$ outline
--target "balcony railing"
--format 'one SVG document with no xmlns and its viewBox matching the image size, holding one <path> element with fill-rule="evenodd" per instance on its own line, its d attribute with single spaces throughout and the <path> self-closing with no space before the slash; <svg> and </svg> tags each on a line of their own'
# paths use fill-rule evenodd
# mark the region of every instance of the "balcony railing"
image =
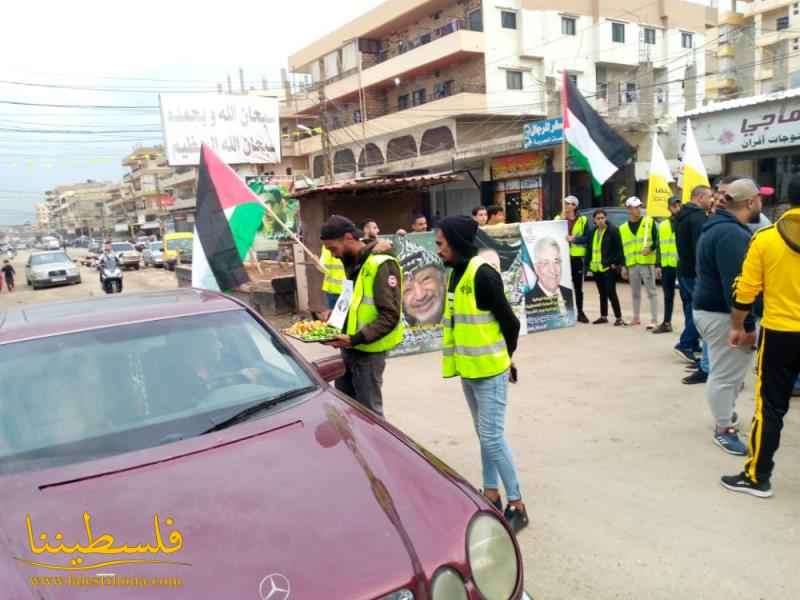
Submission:
<svg viewBox="0 0 800 600">
<path fill-rule="evenodd" d="M 482 28 L 472 27 L 463 19 L 453 19 L 444 25 L 424 34 L 420 35 L 413 39 L 402 41 L 392 48 L 386 48 L 374 55 L 365 55 L 371 57 L 365 61 L 364 67 L 374 66 L 395 57 L 406 53 L 414 49 L 461 30 L 482 31 Z"/>
</svg>

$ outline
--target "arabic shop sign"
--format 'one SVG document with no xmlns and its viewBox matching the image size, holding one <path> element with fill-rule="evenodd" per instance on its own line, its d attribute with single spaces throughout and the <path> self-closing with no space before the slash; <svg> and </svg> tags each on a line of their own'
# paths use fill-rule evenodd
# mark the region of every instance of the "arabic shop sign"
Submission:
<svg viewBox="0 0 800 600">
<path fill-rule="evenodd" d="M 525 124 L 523 131 L 523 147 L 526 149 L 532 149 L 561 143 L 563 140 L 563 117 L 538 121 Z"/>
<path fill-rule="evenodd" d="M 765 103 L 758 105 L 693 117 L 692 121 L 700 150 L 702 155 L 727 154 L 800 145 L 800 97 Z"/>
<path fill-rule="evenodd" d="M 493 159 L 491 165 L 494 180 L 513 178 L 517 178 L 522 176 L 537 175 L 543 173 L 545 169 L 544 153 L 540 152 L 532 152 L 521 154 L 501 157 Z"/>
<path fill-rule="evenodd" d="M 277 99 L 272 97 L 219 95 L 215 94 L 168 94 L 160 96 L 161 115 L 167 158 L 170 166 L 198 166 L 200 157 L 201 144 L 209 145 L 227 164 L 271 164 L 280 162 L 280 137 Z"/>
</svg>

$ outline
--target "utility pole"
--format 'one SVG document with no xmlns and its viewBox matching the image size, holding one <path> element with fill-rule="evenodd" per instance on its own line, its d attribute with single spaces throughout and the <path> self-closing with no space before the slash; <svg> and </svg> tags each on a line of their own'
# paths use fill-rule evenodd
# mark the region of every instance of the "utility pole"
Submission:
<svg viewBox="0 0 800 600">
<path fill-rule="evenodd" d="M 240 84 L 241 94 L 244 95 L 246 94 L 245 84 L 244 73 L 243 68 L 239 67 L 239 74 Z"/>
<path fill-rule="evenodd" d="M 232 83 L 230 75 L 228 73 L 227 78 L 227 84 L 228 94 L 233 94 L 232 89 Z"/>
<path fill-rule="evenodd" d="M 321 126 L 322 132 L 322 143 L 323 149 L 325 184 L 333 184 L 332 151 L 328 127 L 327 102 L 323 88 L 321 87 L 319 93 Z"/>
</svg>

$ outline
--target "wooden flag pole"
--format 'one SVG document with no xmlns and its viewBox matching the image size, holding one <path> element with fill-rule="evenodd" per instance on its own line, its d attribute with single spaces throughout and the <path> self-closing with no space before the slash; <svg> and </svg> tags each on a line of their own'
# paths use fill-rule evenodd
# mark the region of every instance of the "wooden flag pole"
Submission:
<svg viewBox="0 0 800 600">
<path fill-rule="evenodd" d="M 566 138 L 567 116 L 568 99 L 567 80 L 567 71 L 564 69 L 562 81 L 562 96 L 561 100 L 562 108 L 562 158 L 561 162 L 562 180 L 562 218 L 565 214 L 566 206 L 565 200 L 568 193 L 567 190 L 567 142 Z"/>
<path fill-rule="evenodd" d="M 321 262 L 320 260 L 291 230 L 274 212 L 268 203 L 262 201 L 262 203 L 271 216 L 290 236 L 293 240 L 301 246 L 301 247 L 312 260 L 323 275 L 327 270 Z"/>
</svg>

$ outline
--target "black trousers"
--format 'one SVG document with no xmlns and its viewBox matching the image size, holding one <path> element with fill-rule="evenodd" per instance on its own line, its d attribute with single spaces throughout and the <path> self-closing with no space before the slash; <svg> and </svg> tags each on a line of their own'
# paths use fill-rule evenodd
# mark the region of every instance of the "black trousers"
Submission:
<svg viewBox="0 0 800 600">
<path fill-rule="evenodd" d="M 383 417 L 382 387 L 386 353 L 381 352 L 377 353 L 362 352 L 354 349 L 342 349 L 341 353 L 346 367 L 346 371 L 344 376 L 336 380 L 335 385 L 336 389 L 348 395 L 362 405 Z"/>
<path fill-rule="evenodd" d="M 677 267 L 661 267 L 661 282 L 664 298 L 664 323 L 670 323 L 673 316 L 677 277 Z"/>
<path fill-rule="evenodd" d="M 583 292 L 584 274 L 584 262 L 583 257 L 578 257 L 570 256 L 573 288 L 578 315 L 584 312 L 584 296 Z"/>
<path fill-rule="evenodd" d="M 618 319 L 622 318 L 622 312 L 616 288 L 616 272 L 610 269 L 602 273 L 594 272 L 594 276 L 600 297 L 600 301 L 601 317 L 608 317 L 608 302 L 611 301 L 615 317 Z"/>
<path fill-rule="evenodd" d="M 774 467 L 774 456 L 780 445 L 780 438 L 784 417 L 788 411 L 790 399 L 795 383 L 800 373 L 800 332 L 782 332 L 763 328 L 759 342 L 758 367 L 756 382 L 756 408 L 751 428 L 748 447 L 748 459 L 745 466 L 745 470 L 750 479 L 756 482 L 769 481 Z"/>
</svg>

